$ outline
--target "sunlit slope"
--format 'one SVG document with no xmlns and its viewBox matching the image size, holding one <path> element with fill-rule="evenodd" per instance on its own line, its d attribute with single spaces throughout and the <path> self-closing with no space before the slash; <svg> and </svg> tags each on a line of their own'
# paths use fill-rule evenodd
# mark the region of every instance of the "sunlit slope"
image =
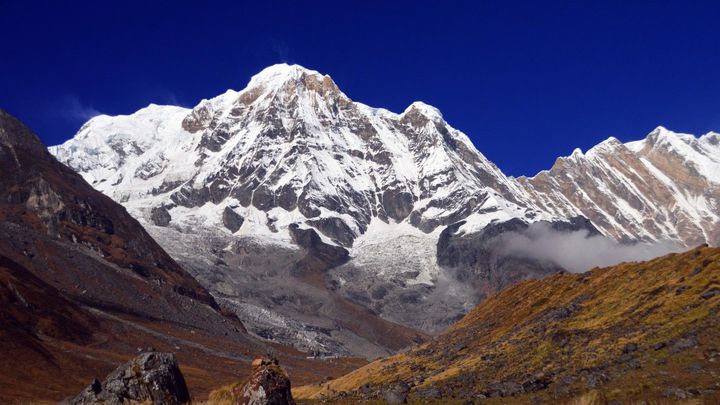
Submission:
<svg viewBox="0 0 720 405">
<path fill-rule="evenodd" d="M 550 402 L 577 397 L 591 390 L 598 390 L 609 399 L 698 398 L 709 403 L 720 400 L 720 370 L 718 310 L 720 306 L 720 249 L 701 247 L 682 254 L 672 254 L 646 262 L 623 264 L 582 274 L 558 274 L 542 280 L 527 281 L 492 296 L 434 341 L 398 355 L 374 362 L 339 379 L 317 386 L 300 387 L 295 393 L 302 398 L 318 398 L 350 391 L 340 402 L 349 402 L 363 398 L 381 397 L 388 387 L 401 381 L 411 386 L 410 401 L 426 398 L 495 398 L 501 402 Z"/>
</svg>

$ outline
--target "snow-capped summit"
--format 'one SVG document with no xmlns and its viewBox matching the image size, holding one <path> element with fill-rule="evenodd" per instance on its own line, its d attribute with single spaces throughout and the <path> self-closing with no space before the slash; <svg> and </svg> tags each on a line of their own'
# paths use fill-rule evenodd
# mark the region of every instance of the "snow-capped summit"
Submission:
<svg viewBox="0 0 720 405">
<path fill-rule="evenodd" d="M 438 110 L 422 102 L 415 102 L 399 115 L 353 102 L 339 90 L 329 77 L 296 65 L 272 65 L 253 77 L 246 88 L 203 101 L 190 111 L 176 107 L 151 106 L 130 116 L 100 117 L 87 123 L 75 138 L 50 150 L 62 161 L 79 170 L 96 187 L 126 205 L 136 216 L 158 224 L 182 223 L 189 209 L 212 204 L 215 208 L 204 208 L 207 223 L 220 224 L 225 206 L 248 218 L 247 226 L 285 235 L 282 228 L 297 220 L 315 228 L 336 243 L 350 247 L 373 220 L 407 222 L 427 232 L 463 218 L 480 208 L 488 215 L 514 205 L 513 216 L 536 218 L 542 215 L 506 176 L 473 147 L 468 137 L 448 125 Z M 491 207 L 486 206 L 488 188 L 496 191 L 504 203 Z M 264 218 L 253 214 L 258 211 L 266 213 Z"/>
<path fill-rule="evenodd" d="M 438 109 L 416 101 L 399 114 L 353 101 L 328 76 L 296 65 L 273 65 L 254 76 L 243 90 L 230 90 L 190 108 L 152 105 L 128 116 L 95 116 L 71 140 L 49 149 L 60 161 L 72 167 L 98 189 L 124 205 L 175 259 L 182 263 L 223 302 L 235 308 L 252 331 L 309 349 L 358 354 L 378 346 L 340 326 L 348 313 L 336 311 L 338 294 L 385 319 L 434 333 L 465 312 L 479 297 L 521 279 L 545 275 L 560 270 L 553 264 L 501 259 L 486 243 L 501 234 L 519 231 L 540 220 L 565 231 L 599 232 L 618 241 L 670 241 L 685 246 L 720 243 L 720 142 L 715 132 L 698 138 L 659 127 L 642 140 L 625 143 L 612 137 L 583 152 L 577 149 L 534 177 L 508 177 L 473 146 L 468 136 L 450 126 Z M 319 264 L 303 255 L 313 255 L 307 239 L 338 259 L 331 271 L 309 277 L 298 270 L 298 262 L 311 267 Z"/>
<path fill-rule="evenodd" d="M 680 215 L 702 223 L 682 226 L 696 229 L 713 217 L 714 195 L 700 192 L 701 184 L 719 184 L 720 174 L 718 135 L 711 132 L 699 138 L 657 127 L 645 139 L 624 144 L 612 136 L 584 153 L 577 148 L 568 158 L 559 158 L 553 168 L 531 179 L 507 177 L 474 147 L 466 135 L 448 125 L 439 110 L 418 100 L 399 114 L 351 101 L 328 76 L 298 65 L 276 64 L 253 76 L 244 90 L 233 90 L 201 102 L 191 110 L 179 107 L 151 105 L 129 116 L 99 116 L 90 120 L 73 139 L 50 149 L 59 159 L 79 171 L 94 186 L 126 205 L 137 217 L 156 224 L 182 224 L 189 213 L 204 213 L 204 223 L 220 225 L 226 206 L 247 219 L 246 227 L 288 240 L 282 228 L 298 220 L 340 245 L 351 246 L 374 219 L 393 223 L 406 222 L 426 232 L 460 220 L 479 210 L 489 217 L 501 212 L 527 220 L 547 219 L 575 215 L 588 216 L 603 233 L 625 240 L 671 238 L 685 244 L 703 240 L 716 241 L 710 229 L 689 233 L 670 223 Z M 658 202 L 642 185 L 650 181 L 664 185 L 673 202 L 666 206 L 668 222 L 660 229 L 642 213 Z M 488 208 L 488 190 L 493 190 L 502 201 Z M 598 183 L 606 176 L 612 177 L 614 186 Z M 576 183 L 582 176 L 588 176 L 586 182 Z M 598 206 L 605 199 L 611 207 Z"/>
<path fill-rule="evenodd" d="M 320 78 L 329 77 L 318 72 L 299 65 L 292 64 L 281 63 L 269 66 L 253 76 L 246 87 L 249 89 L 261 86 L 277 86 L 289 81 L 299 81 L 303 76 L 310 75 Z"/>
<path fill-rule="evenodd" d="M 444 122 L 442 114 L 438 109 L 421 101 L 415 101 L 408 106 L 402 113 L 403 116 L 409 114 L 413 112 L 417 112 L 421 114 L 435 122 Z"/>
</svg>

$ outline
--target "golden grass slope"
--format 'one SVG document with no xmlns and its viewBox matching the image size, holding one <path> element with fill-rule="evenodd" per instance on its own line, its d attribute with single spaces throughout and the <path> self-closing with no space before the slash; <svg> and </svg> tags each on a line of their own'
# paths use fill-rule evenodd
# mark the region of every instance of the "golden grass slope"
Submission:
<svg viewBox="0 0 720 405">
<path fill-rule="evenodd" d="M 308 401 L 323 400 L 328 402 L 349 403 L 380 398 L 387 387 L 402 381 L 411 387 L 410 403 L 449 403 L 453 400 L 482 400 L 486 403 L 572 403 L 594 391 L 608 400 L 641 401 L 691 401 L 695 403 L 720 403 L 720 249 L 701 247 L 685 253 L 668 255 L 646 262 L 622 264 L 581 274 L 557 274 L 542 280 L 526 281 L 490 297 L 435 340 L 404 353 L 374 362 L 334 381 L 295 389 L 295 396 Z"/>
</svg>

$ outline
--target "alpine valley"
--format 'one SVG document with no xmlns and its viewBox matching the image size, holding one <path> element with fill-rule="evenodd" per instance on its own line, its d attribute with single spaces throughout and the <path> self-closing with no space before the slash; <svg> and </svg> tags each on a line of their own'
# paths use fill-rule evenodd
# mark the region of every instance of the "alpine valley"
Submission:
<svg viewBox="0 0 720 405">
<path fill-rule="evenodd" d="M 642 260 L 704 244 L 720 244 L 720 134 L 710 133 L 698 137 L 657 127 L 643 139 L 625 144 L 612 137 L 584 153 L 579 149 L 533 177 L 510 178 L 475 148 L 467 136 L 449 125 L 437 109 L 417 101 L 400 114 L 351 101 L 328 76 L 293 64 L 270 66 L 253 77 L 245 88 L 202 101 L 194 108 L 152 105 L 126 116 L 98 116 L 91 119 L 68 142 L 48 148 L 51 154 L 81 175 L 92 187 L 124 206 L 168 255 L 166 268 L 182 283 L 200 282 L 178 291 L 195 291 L 192 296 L 241 320 L 253 339 L 284 344 L 320 356 L 381 357 L 425 340 L 448 327 L 493 293 L 518 282 L 564 271 L 578 272 L 627 260 Z M 565 259 L 559 253 L 576 250 L 580 256 L 598 256 L 589 262 Z M 32 201 L 52 203 L 39 197 Z"/>
</svg>

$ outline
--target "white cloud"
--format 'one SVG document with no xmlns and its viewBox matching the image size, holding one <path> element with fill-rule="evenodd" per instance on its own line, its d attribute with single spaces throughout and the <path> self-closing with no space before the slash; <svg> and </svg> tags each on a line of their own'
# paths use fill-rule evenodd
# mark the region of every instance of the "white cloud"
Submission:
<svg viewBox="0 0 720 405">
<path fill-rule="evenodd" d="M 682 251 L 684 247 L 672 242 L 667 242 L 624 244 L 619 243 L 612 239 L 599 235 L 590 236 L 587 230 L 568 232 L 562 232 L 552 229 L 548 224 L 536 223 L 523 232 L 513 232 L 501 236 L 501 254 L 533 258 L 539 260 L 553 262 L 571 272 L 583 272 L 595 267 L 605 267 L 628 261 L 639 261 L 651 259 L 668 253 Z"/>
<path fill-rule="evenodd" d="M 59 115 L 71 121 L 86 121 L 94 117 L 102 114 L 100 111 L 89 105 L 82 103 L 77 96 L 71 95 L 63 97 L 55 111 Z"/>
</svg>

